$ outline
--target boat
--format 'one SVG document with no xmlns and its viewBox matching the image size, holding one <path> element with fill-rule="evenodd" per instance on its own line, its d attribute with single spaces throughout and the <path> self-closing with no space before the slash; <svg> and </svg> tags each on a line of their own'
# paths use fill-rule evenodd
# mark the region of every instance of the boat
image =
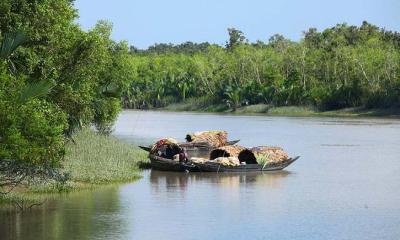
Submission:
<svg viewBox="0 0 400 240">
<path fill-rule="evenodd" d="M 225 146 L 217 147 L 213 147 L 210 142 L 202 141 L 198 141 L 179 143 L 170 139 L 161 139 L 150 147 L 138 146 L 149 153 L 150 163 L 153 169 L 166 171 L 209 172 L 252 172 L 275 171 L 282 170 L 297 160 L 300 157 L 290 158 L 281 148 L 275 147 L 262 146 L 250 149 L 241 146 L 235 145 L 239 140 L 225 142 Z M 264 165 L 265 159 L 260 157 L 264 156 L 269 159 Z M 257 156 L 261 160 L 257 161 Z M 259 165 L 260 161 L 264 163 Z M 174 159 L 179 158 L 181 161 Z"/>
<path fill-rule="evenodd" d="M 282 170 L 300 158 L 299 156 L 282 161 L 277 163 L 272 162 L 264 165 L 258 164 L 250 164 L 235 166 L 228 166 L 216 163 L 209 162 L 203 163 L 184 162 L 180 162 L 150 154 L 149 156 L 151 163 L 152 168 L 158 170 L 166 171 L 189 172 L 256 172 L 273 171 L 277 171 Z"/>
<path fill-rule="evenodd" d="M 179 146 L 186 149 L 187 150 L 191 151 L 204 150 L 212 150 L 213 147 L 207 142 L 182 142 L 177 144 L 179 145 Z M 239 142 L 241 140 L 235 140 L 231 141 L 227 141 L 226 143 L 226 146 L 230 146 L 235 144 Z M 150 146 L 138 146 L 142 149 L 148 152 L 150 152 L 152 147 Z"/>
<path fill-rule="evenodd" d="M 301 157 L 299 156 L 296 157 L 287 159 L 280 162 L 274 162 L 268 163 L 264 165 L 258 164 L 249 164 L 234 166 L 229 166 L 211 162 L 200 163 L 196 163 L 192 164 L 197 167 L 196 171 L 205 172 L 249 172 L 272 171 L 277 171 L 282 170 L 287 167 Z"/>
<path fill-rule="evenodd" d="M 154 155 L 155 154 L 150 154 L 149 157 L 151 163 L 152 169 L 160 170 L 165 171 L 172 171 L 181 172 L 188 171 L 190 172 L 199 171 L 197 167 L 197 166 L 192 163 L 188 162 L 188 163 L 176 161 L 171 159 L 169 159 Z"/>
</svg>

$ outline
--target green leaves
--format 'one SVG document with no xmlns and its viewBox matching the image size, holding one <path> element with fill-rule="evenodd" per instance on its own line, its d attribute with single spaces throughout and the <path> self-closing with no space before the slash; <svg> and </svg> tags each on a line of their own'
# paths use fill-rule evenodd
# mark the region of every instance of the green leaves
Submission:
<svg viewBox="0 0 400 240">
<path fill-rule="evenodd" d="M 18 101 L 20 103 L 24 103 L 28 101 L 33 98 L 37 98 L 45 96 L 50 93 L 51 89 L 55 86 L 55 84 L 49 81 L 45 80 L 41 80 L 41 81 L 33 83 L 30 83 L 25 86 L 20 93 Z"/>
<path fill-rule="evenodd" d="M 118 98 L 120 95 L 121 90 L 120 89 L 118 85 L 114 83 L 110 83 L 106 85 L 101 87 L 101 94 L 105 96 L 106 97 L 111 97 Z"/>
<path fill-rule="evenodd" d="M 136 107 L 146 103 L 153 107 L 163 107 L 167 104 L 179 102 L 187 102 L 187 99 L 206 97 L 214 99 L 216 104 L 227 103 L 228 107 L 233 108 L 249 104 L 300 105 L 313 105 L 322 110 L 362 106 L 382 107 L 399 105 L 400 100 L 400 53 L 399 40 L 400 33 L 387 31 L 364 22 L 360 27 L 340 24 L 320 32 L 312 28 L 305 32 L 303 39 L 297 42 L 286 39 L 280 35 L 274 35 L 268 43 L 261 42 L 249 43 L 242 32 L 233 28 L 228 29 L 229 38 L 225 47 L 214 45 L 209 46 L 207 50 L 189 54 L 184 51 L 178 51 L 173 45 L 159 44 L 157 51 L 152 47 L 131 56 L 137 67 L 131 86 L 129 94 L 125 94 L 124 101 Z M 175 51 L 160 51 L 167 48 Z"/>
<path fill-rule="evenodd" d="M 2 40 L 0 48 L 0 59 L 4 60 L 8 59 L 15 50 L 20 46 L 27 41 L 27 37 L 24 33 L 20 32 L 14 32 L 12 33 L 8 33 L 4 34 L 3 40 Z"/>
</svg>

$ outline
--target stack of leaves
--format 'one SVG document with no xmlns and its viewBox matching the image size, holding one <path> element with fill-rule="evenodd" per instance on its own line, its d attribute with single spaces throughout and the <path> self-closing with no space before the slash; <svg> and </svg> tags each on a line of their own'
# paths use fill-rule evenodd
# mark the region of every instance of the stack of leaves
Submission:
<svg viewBox="0 0 400 240">
<path fill-rule="evenodd" d="M 288 159 L 288 155 L 282 148 L 278 147 L 263 146 L 259 146 L 251 149 L 251 150 L 254 154 L 256 157 L 258 164 L 262 164 L 266 162 L 275 162 L 275 163 L 284 161 Z"/>
<path fill-rule="evenodd" d="M 207 142 L 210 146 L 214 147 L 218 147 L 225 146 L 227 141 L 227 135 L 228 135 L 226 131 L 201 131 L 203 132 L 188 133 L 186 139 L 190 142 Z"/>
<path fill-rule="evenodd" d="M 240 152 L 241 152 L 247 148 L 237 145 L 233 145 L 235 146 L 226 146 L 220 147 L 211 151 L 210 154 L 210 160 L 217 159 L 215 158 L 222 157 L 238 157 Z"/>
<path fill-rule="evenodd" d="M 217 163 L 222 165 L 229 166 L 239 166 L 240 164 L 239 158 L 236 156 L 232 156 L 234 157 L 219 157 L 212 160 L 206 159 L 207 158 L 202 158 L 194 157 L 190 158 L 190 161 L 197 164 L 198 164 Z"/>
<path fill-rule="evenodd" d="M 222 165 L 227 166 L 238 166 L 240 165 L 240 161 L 239 161 L 238 157 L 220 157 L 215 159 L 212 161 Z"/>
</svg>

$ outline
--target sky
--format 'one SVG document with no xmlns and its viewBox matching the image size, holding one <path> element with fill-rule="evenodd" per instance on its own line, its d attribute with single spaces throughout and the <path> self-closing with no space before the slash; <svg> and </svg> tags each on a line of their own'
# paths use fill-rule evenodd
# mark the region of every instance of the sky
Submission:
<svg viewBox="0 0 400 240">
<path fill-rule="evenodd" d="M 131 45 L 143 49 L 156 43 L 171 43 L 176 44 L 188 41 L 197 42 L 208 42 L 223 45 L 228 38 L 227 28 L 233 27 L 242 31 L 250 42 L 254 42 L 258 40 L 266 41 L 274 34 L 279 33 L 292 40 L 299 40 L 302 36 L 302 32 L 314 26 L 320 31 L 326 28 L 331 27 L 339 23 L 346 23 L 359 26 L 364 20 L 388 30 L 400 31 L 400 0 L 331 0 L 327 1 L 321 0 L 75 0 L 75 6 L 79 12 L 78 23 L 86 30 L 93 28 L 98 20 L 110 20 L 113 24 L 113 31 L 112 38 L 117 41 L 126 40 Z"/>
</svg>

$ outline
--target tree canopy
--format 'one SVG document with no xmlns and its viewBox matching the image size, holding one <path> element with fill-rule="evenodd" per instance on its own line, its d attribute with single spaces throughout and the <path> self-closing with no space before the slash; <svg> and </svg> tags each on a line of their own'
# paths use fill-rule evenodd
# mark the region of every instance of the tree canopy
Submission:
<svg viewBox="0 0 400 240">
<path fill-rule="evenodd" d="M 94 124 L 101 132 L 108 133 L 121 107 L 120 99 L 123 91 L 133 80 L 128 44 L 123 42 L 118 43 L 110 39 L 112 28 L 111 22 L 101 21 L 91 30 L 83 31 L 75 21 L 78 14 L 70 0 L 5 0 L 0 2 L 0 38 L 2 42 L 0 64 L 0 160 L 5 159 L 41 164 L 57 165 L 64 155 L 64 143 L 74 130 L 82 126 Z"/>
<path fill-rule="evenodd" d="M 382 29 L 364 21 L 359 27 L 345 24 L 338 24 L 321 32 L 314 28 L 305 31 L 301 40 L 297 42 L 292 41 L 279 34 L 274 35 L 266 42 L 258 41 L 250 44 L 242 31 L 232 28 L 228 28 L 228 40 L 226 46 L 210 45 L 204 50 L 188 53 L 184 51 L 159 51 L 155 55 L 152 47 L 138 54 L 132 53 L 131 57 L 135 70 L 134 78 L 124 95 L 124 103 L 126 107 L 163 106 L 190 98 L 215 104 L 227 104 L 233 108 L 248 104 L 256 104 L 261 103 L 277 105 L 312 105 L 322 110 L 327 110 L 360 106 L 377 108 L 399 106 L 400 102 L 400 42 L 399 33 Z"/>
</svg>

